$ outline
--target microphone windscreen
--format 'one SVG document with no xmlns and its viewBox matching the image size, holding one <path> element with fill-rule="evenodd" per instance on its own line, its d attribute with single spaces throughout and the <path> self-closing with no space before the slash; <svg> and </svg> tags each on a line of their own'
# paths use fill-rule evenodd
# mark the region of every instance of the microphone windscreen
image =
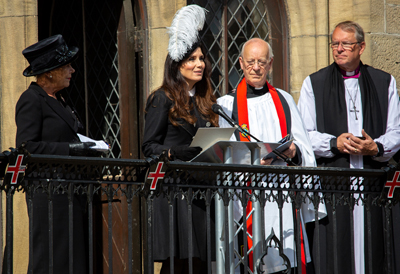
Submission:
<svg viewBox="0 0 400 274">
<path fill-rule="evenodd" d="M 214 113 L 219 114 L 221 109 L 222 109 L 220 105 L 216 103 L 212 105 L 212 109 Z"/>
</svg>

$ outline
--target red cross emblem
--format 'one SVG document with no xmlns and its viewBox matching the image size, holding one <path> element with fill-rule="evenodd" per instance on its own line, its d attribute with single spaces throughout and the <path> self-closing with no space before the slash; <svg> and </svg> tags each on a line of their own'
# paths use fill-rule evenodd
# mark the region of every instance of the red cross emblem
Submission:
<svg viewBox="0 0 400 274">
<path fill-rule="evenodd" d="M 19 173 L 24 173 L 26 168 L 26 166 L 22 164 L 23 159 L 24 155 L 21 155 L 21 154 L 17 156 L 17 160 L 15 165 L 13 166 L 8 166 L 6 173 L 12 173 L 11 185 L 12 184 L 16 184 L 18 179 Z"/>
<path fill-rule="evenodd" d="M 394 175 L 394 177 L 392 181 L 387 181 L 385 187 L 389 187 L 388 198 L 393 198 L 393 194 L 396 187 L 400 187 L 400 182 L 398 180 L 400 172 L 400 171 L 396 171 Z"/>
<path fill-rule="evenodd" d="M 159 162 L 157 165 L 156 171 L 154 172 L 149 172 L 149 174 L 147 178 L 151 180 L 150 190 L 156 190 L 157 183 L 159 179 L 163 179 L 166 173 L 161 171 L 163 167 L 164 162 Z"/>
</svg>

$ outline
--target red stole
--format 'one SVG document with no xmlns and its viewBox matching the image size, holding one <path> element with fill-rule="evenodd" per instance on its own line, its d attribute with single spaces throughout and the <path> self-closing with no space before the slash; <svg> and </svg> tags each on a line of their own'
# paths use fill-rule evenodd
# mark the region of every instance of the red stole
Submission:
<svg viewBox="0 0 400 274">
<path fill-rule="evenodd" d="M 237 95 L 238 120 L 240 126 L 247 131 L 251 131 L 250 130 L 248 119 L 247 96 L 247 84 L 244 78 L 238 86 L 236 91 Z M 279 120 L 282 136 L 283 139 L 287 134 L 287 129 L 285 113 L 283 107 L 276 89 L 267 82 L 266 83 L 267 85 L 275 106 Z M 240 141 L 248 141 L 248 139 L 240 133 Z"/>
<path fill-rule="evenodd" d="M 250 132 L 250 129 L 248 117 L 247 96 L 247 84 L 244 78 L 239 84 L 236 91 L 237 100 L 238 118 L 239 126 L 243 128 L 246 131 Z M 274 87 L 267 82 L 266 82 L 277 112 L 278 117 L 281 131 L 282 139 L 288 134 L 287 131 L 286 116 L 280 99 L 278 93 Z M 303 238 L 302 227 L 300 227 L 301 249 L 302 273 L 306 273 L 306 261 L 304 249 L 304 242 Z M 248 244 L 249 250 L 253 245 L 252 236 L 252 215 L 246 220 L 247 233 L 251 235 L 247 237 L 248 239 Z M 249 265 L 251 270 L 254 271 L 253 264 L 253 250 L 249 254 Z M 252 210 L 252 203 L 253 202 L 249 201 L 246 207 L 246 216 L 248 216 Z M 248 141 L 247 136 L 240 132 L 240 141 Z M 248 187 L 251 182 L 247 182 Z"/>
</svg>

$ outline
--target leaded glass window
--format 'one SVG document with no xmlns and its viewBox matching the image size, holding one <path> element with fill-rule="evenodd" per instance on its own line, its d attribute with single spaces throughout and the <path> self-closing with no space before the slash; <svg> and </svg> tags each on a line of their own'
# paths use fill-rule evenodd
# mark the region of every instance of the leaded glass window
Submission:
<svg viewBox="0 0 400 274">
<path fill-rule="evenodd" d="M 206 18 L 206 23 L 202 33 L 202 41 L 208 51 L 207 55 L 212 64 L 212 75 L 211 80 L 216 96 L 219 97 L 236 87 L 244 75 L 240 68 L 239 59 L 240 51 L 243 43 L 252 38 L 257 37 L 269 42 L 270 38 L 269 23 L 267 10 L 262 0 L 222 0 L 218 1 L 196 0 L 189 0 L 187 4 L 196 4 L 205 8 L 208 12 Z"/>
<path fill-rule="evenodd" d="M 49 26 L 49 31 L 42 34 L 43 38 L 59 33 L 63 35 L 69 45 L 78 46 L 80 50 L 79 57 L 73 64 L 76 72 L 73 76 L 66 98 L 68 104 L 75 108 L 77 114 L 86 128 L 86 135 L 94 139 L 107 141 L 112 146 L 106 157 L 121 158 L 120 127 L 119 82 L 117 33 L 122 4 L 120 0 L 111 2 L 104 0 L 72 0 L 70 1 L 53 1 L 49 7 L 49 2 L 41 1 L 41 9 L 50 8 L 54 11 L 50 13 L 48 20 L 43 19 L 42 25 Z"/>
</svg>

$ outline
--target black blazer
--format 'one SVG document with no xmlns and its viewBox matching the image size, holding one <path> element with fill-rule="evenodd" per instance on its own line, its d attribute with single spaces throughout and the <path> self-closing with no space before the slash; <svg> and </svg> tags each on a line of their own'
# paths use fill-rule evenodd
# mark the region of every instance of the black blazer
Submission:
<svg viewBox="0 0 400 274">
<path fill-rule="evenodd" d="M 190 124 L 183 119 L 176 119 L 180 126 L 175 126 L 169 121 L 168 114 L 169 110 L 172 106 L 173 102 L 168 98 L 163 90 L 158 90 L 149 96 L 146 106 L 144 138 L 142 146 L 143 153 L 146 157 L 152 154 L 161 154 L 163 150 L 167 150 L 174 145 L 190 145 L 191 142 L 199 127 L 206 127 L 207 122 L 197 111 L 195 107 L 193 111 L 197 119 L 197 121 L 195 125 Z"/>
<path fill-rule="evenodd" d="M 39 86 L 33 81 L 28 89 L 23 93 L 17 102 L 15 116 L 17 128 L 16 141 L 16 146 L 19 147 L 23 142 L 27 142 L 26 148 L 30 153 L 37 154 L 69 155 L 69 143 L 80 141 L 77 135 L 78 127 L 78 121 L 76 117 L 68 106 L 60 100 L 51 97 Z"/>
</svg>

